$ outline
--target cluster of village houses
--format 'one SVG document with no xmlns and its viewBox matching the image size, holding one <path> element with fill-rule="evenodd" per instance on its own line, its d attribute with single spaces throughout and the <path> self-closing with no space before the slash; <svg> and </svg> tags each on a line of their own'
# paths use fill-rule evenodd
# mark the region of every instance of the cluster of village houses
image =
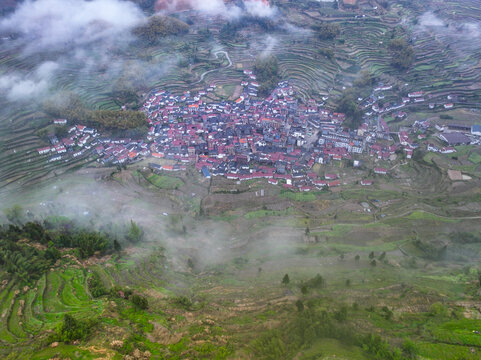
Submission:
<svg viewBox="0 0 481 360">
<path fill-rule="evenodd" d="M 396 152 L 404 152 L 409 159 L 431 125 L 428 121 L 417 122 L 411 127 L 392 133 L 383 117 L 388 114 L 402 118 L 407 115 L 399 110 L 411 102 L 416 103 L 424 101 L 424 94 L 420 92 L 409 93 L 401 102 L 379 105 L 385 93 L 393 88 L 389 85 L 379 84 L 368 99 L 359 99 L 365 112 L 365 122 L 356 130 L 347 130 L 343 123 L 346 115 L 327 110 L 313 100 L 301 104 L 296 98 L 294 89 L 288 81 L 280 82 L 275 90 L 264 100 L 258 100 L 259 85 L 253 72 L 246 70 L 242 94 L 233 102 L 206 102 L 206 97 L 217 88 L 214 84 L 193 95 L 188 91 L 179 96 L 159 89 L 152 91 L 142 108 L 147 117 L 150 128 L 146 138 L 139 140 L 104 138 L 94 129 L 79 125 L 73 125 L 64 139 L 50 138 L 51 146 L 38 149 L 39 154 L 49 154 L 49 162 L 90 154 L 98 155 L 98 161 L 106 165 L 130 163 L 147 157 L 174 160 L 173 165 L 149 164 L 153 171 L 182 171 L 191 163 L 207 178 L 221 176 L 238 181 L 265 178 L 272 184 L 281 183 L 285 188 L 306 191 L 342 185 L 339 175 L 334 173 L 326 173 L 321 177 L 312 170 L 315 163 L 325 164 L 346 159 L 352 160 L 354 166 L 359 166 L 363 154 L 385 161 L 393 161 L 396 157 Z M 447 128 L 436 125 L 439 139 L 447 146 L 439 147 L 427 143 L 427 150 L 445 153 L 456 151 L 453 146 L 462 144 L 479 143 L 478 138 L 481 134 L 481 126 L 468 127 L 459 125 L 451 125 Z M 372 172 L 381 175 L 387 175 L 388 169 L 381 167 L 375 167 Z M 372 185 L 374 181 L 364 178 L 359 184 L 366 186 Z M 67 120 L 57 119 L 53 122 L 58 125 L 67 125 Z M 452 104 L 448 103 L 443 106 L 448 109 Z"/>
</svg>

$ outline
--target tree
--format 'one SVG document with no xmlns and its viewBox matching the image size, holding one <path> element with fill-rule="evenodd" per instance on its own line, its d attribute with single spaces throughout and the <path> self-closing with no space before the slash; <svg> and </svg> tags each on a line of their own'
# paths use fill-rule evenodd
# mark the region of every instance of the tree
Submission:
<svg viewBox="0 0 481 360">
<path fill-rule="evenodd" d="M 405 70 L 409 68 L 412 64 L 414 59 L 414 50 L 412 46 L 408 45 L 405 39 L 401 38 L 395 38 L 390 41 L 389 45 L 389 49 L 391 52 L 392 57 L 391 62 L 392 66 L 400 70 Z"/>
<path fill-rule="evenodd" d="M 169 35 L 175 35 L 187 33 L 189 30 L 189 26 L 185 23 L 179 20 L 172 17 L 164 16 L 157 16 L 157 15 L 149 18 L 146 24 L 139 26 L 133 30 L 133 33 L 140 38 L 150 45 L 157 43 L 160 39 Z"/>
<path fill-rule="evenodd" d="M 336 38 L 340 33 L 340 27 L 338 24 L 326 23 L 322 23 L 322 24 L 315 27 L 314 29 L 316 32 L 319 39 L 324 40 L 332 40 Z"/>
<path fill-rule="evenodd" d="M 413 360 L 417 358 L 417 350 L 414 342 L 413 342 L 409 340 L 405 340 L 402 345 L 401 348 L 404 356 L 405 358 Z"/>
<path fill-rule="evenodd" d="M 321 288 L 325 286 L 326 284 L 325 279 L 319 274 L 317 274 L 314 278 L 310 279 L 306 282 L 306 286 L 309 288 Z"/>
<path fill-rule="evenodd" d="M 282 284 L 286 285 L 289 284 L 290 280 L 289 275 L 287 274 L 285 274 L 282 280 Z"/>
<path fill-rule="evenodd" d="M 304 310 L 304 306 L 303 302 L 299 299 L 298 299 L 295 304 L 296 306 L 298 311 L 301 312 Z"/>
<path fill-rule="evenodd" d="M 369 258 L 369 259 L 373 259 L 374 257 L 375 256 L 373 250 L 371 253 L 370 251 Z"/>
<path fill-rule="evenodd" d="M 137 294 L 133 294 L 131 297 L 131 300 L 134 305 L 138 308 L 144 310 L 148 308 L 148 300 L 143 296 Z"/>
<path fill-rule="evenodd" d="M 75 319 L 74 317 L 68 314 L 65 314 L 62 325 L 59 330 L 57 335 L 59 340 L 67 343 L 76 340 L 83 340 L 87 338 L 91 333 L 96 321 L 88 320 L 84 321 Z"/>
<path fill-rule="evenodd" d="M 310 231 L 309 227 L 306 227 L 305 232 L 306 237 L 308 234 L 309 236 Z"/>
<path fill-rule="evenodd" d="M 260 55 L 256 60 L 254 68 L 257 78 L 261 85 L 259 89 L 259 95 L 263 96 L 267 96 L 277 85 L 280 80 L 278 60 L 276 56 L 272 55 L 264 56 L 266 55 Z"/>
<path fill-rule="evenodd" d="M 143 232 L 141 228 L 132 220 L 131 221 L 131 222 L 129 230 L 127 237 L 128 240 L 134 243 L 137 243 L 142 240 L 143 236 Z"/>
<path fill-rule="evenodd" d="M 91 294 L 94 298 L 97 298 L 106 294 L 107 294 L 107 290 L 104 286 L 102 282 L 100 277 L 97 272 L 93 272 L 91 277 L 88 280 L 88 288 Z"/>
<path fill-rule="evenodd" d="M 374 78 L 370 72 L 366 70 L 365 70 L 363 71 L 362 71 L 359 77 L 354 81 L 354 85 L 358 87 L 362 87 L 371 86 L 373 85 L 375 79 Z"/>
<path fill-rule="evenodd" d="M 4 213 L 7 219 L 12 223 L 16 225 L 20 225 L 23 222 L 24 218 L 24 213 L 23 209 L 20 205 L 16 204 L 11 207 L 4 210 Z"/>
<path fill-rule="evenodd" d="M 379 256 L 378 260 L 379 258 L 379 261 L 383 261 L 384 260 L 386 256 L 386 252 L 384 252 Z"/>
<path fill-rule="evenodd" d="M 334 318 L 340 322 L 343 322 L 347 320 L 348 314 L 348 310 L 346 306 L 342 306 L 339 310 L 334 313 Z"/>
<path fill-rule="evenodd" d="M 382 310 L 384 318 L 387 320 L 391 320 L 393 316 L 393 312 L 386 306 L 383 306 L 381 310 Z"/>
<path fill-rule="evenodd" d="M 355 262 L 358 263 L 360 259 L 360 257 L 361 256 L 357 255 L 355 257 Z"/>
<path fill-rule="evenodd" d="M 121 250 L 121 246 L 119 242 L 115 239 L 114 239 L 113 243 L 114 249 L 116 252 L 120 252 Z"/>
<path fill-rule="evenodd" d="M 305 295 L 306 295 L 308 291 L 308 287 L 304 284 L 302 284 L 300 289 L 302 294 Z"/>
<path fill-rule="evenodd" d="M 60 252 L 54 245 L 52 241 L 49 241 L 47 249 L 45 252 L 45 258 L 48 259 L 53 260 L 51 261 L 55 262 L 61 257 L 61 253 Z"/>
<path fill-rule="evenodd" d="M 370 264 L 372 267 L 376 267 L 377 263 L 375 259 L 371 259 L 373 260 L 370 262 Z"/>
<path fill-rule="evenodd" d="M 347 116 L 348 121 L 347 125 L 352 129 L 357 129 L 360 125 L 362 120 L 363 112 L 359 107 L 356 101 L 357 96 L 353 89 L 347 89 L 343 94 L 340 100 L 336 109 L 337 112 L 343 113 Z"/>
<path fill-rule="evenodd" d="M 346 287 L 350 287 L 351 283 L 351 281 L 352 280 L 348 279 L 346 281 Z"/>
</svg>

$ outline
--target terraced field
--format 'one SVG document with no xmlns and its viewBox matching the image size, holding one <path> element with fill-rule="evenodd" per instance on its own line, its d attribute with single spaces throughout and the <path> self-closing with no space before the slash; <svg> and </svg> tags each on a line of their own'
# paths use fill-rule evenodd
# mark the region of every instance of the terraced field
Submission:
<svg viewBox="0 0 481 360">
<path fill-rule="evenodd" d="M 89 294 L 86 280 L 88 275 L 86 270 L 71 266 L 67 269 L 52 271 L 45 274 L 31 286 L 25 286 L 21 287 L 13 281 L 3 284 L 0 294 L 0 355 L 5 349 L 20 350 L 26 345 L 35 344 L 35 337 L 53 331 L 66 313 L 74 314 L 78 319 L 94 317 L 102 312 L 102 301 L 93 300 Z"/>
</svg>

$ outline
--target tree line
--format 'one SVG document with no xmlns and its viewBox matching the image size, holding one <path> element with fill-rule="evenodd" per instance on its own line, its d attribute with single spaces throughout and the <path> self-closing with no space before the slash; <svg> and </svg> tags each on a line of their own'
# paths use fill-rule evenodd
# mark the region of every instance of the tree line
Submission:
<svg viewBox="0 0 481 360">
<path fill-rule="evenodd" d="M 32 221 L 21 224 L 22 217 L 12 218 L 12 209 L 9 216 L 13 223 L 8 225 L 0 225 L 0 267 L 24 283 L 29 283 L 36 280 L 53 266 L 62 257 L 61 248 L 70 249 L 73 254 L 82 260 L 95 255 L 102 256 L 109 253 L 119 252 L 122 247 L 119 241 L 106 232 L 93 231 L 77 227 L 72 221 L 52 221 L 48 219 L 41 223 Z M 141 241 L 144 235 L 143 230 L 132 220 L 130 226 L 124 230 L 123 238 L 127 241 L 134 243 Z M 17 207 L 14 215 L 20 216 Z"/>
<path fill-rule="evenodd" d="M 146 115 L 142 112 L 129 110 L 125 111 L 121 110 L 89 110 L 77 95 L 71 94 L 63 94 L 61 100 L 57 101 L 50 100 L 43 103 L 43 110 L 48 114 L 54 117 L 60 118 L 64 118 L 90 126 L 96 127 L 109 130 L 126 130 L 146 127 L 147 121 Z"/>
<path fill-rule="evenodd" d="M 35 222 L 28 222 L 22 226 L 14 225 L 0 226 L 0 266 L 7 272 L 18 278 L 21 282 L 29 282 L 37 279 L 50 268 L 55 265 L 56 261 L 61 258 L 61 252 L 57 249 L 62 248 L 74 249 L 79 258 L 87 258 L 96 254 L 103 255 L 110 251 L 116 249 L 120 250 L 120 245 L 115 239 L 111 239 L 108 235 L 86 230 L 78 230 L 70 232 L 55 230 L 48 230 L 42 224 Z M 39 244 L 42 246 L 37 246 L 33 244 Z"/>
</svg>

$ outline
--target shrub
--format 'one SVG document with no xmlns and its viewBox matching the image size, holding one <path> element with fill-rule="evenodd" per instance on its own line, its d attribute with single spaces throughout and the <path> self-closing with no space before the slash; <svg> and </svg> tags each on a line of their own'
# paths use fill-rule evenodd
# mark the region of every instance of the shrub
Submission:
<svg viewBox="0 0 481 360">
<path fill-rule="evenodd" d="M 192 303 L 191 299 L 190 299 L 186 296 L 178 296 L 173 299 L 174 303 L 182 307 L 187 310 L 191 308 L 193 304 Z"/>
<path fill-rule="evenodd" d="M 143 296 L 137 294 L 133 294 L 131 297 L 131 300 L 134 305 L 138 308 L 144 310 L 148 308 L 148 300 Z"/>
<path fill-rule="evenodd" d="M 96 320 L 78 320 L 69 314 L 65 314 L 63 321 L 57 333 L 56 340 L 61 341 L 68 343 L 72 341 L 79 340 L 84 340 L 91 335 L 93 329 L 96 324 Z"/>
<path fill-rule="evenodd" d="M 102 282 L 98 273 L 94 272 L 90 278 L 88 280 L 88 288 L 90 292 L 94 298 L 97 298 L 106 294 L 107 294 L 107 290 L 104 286 Z"/>
</svg>

